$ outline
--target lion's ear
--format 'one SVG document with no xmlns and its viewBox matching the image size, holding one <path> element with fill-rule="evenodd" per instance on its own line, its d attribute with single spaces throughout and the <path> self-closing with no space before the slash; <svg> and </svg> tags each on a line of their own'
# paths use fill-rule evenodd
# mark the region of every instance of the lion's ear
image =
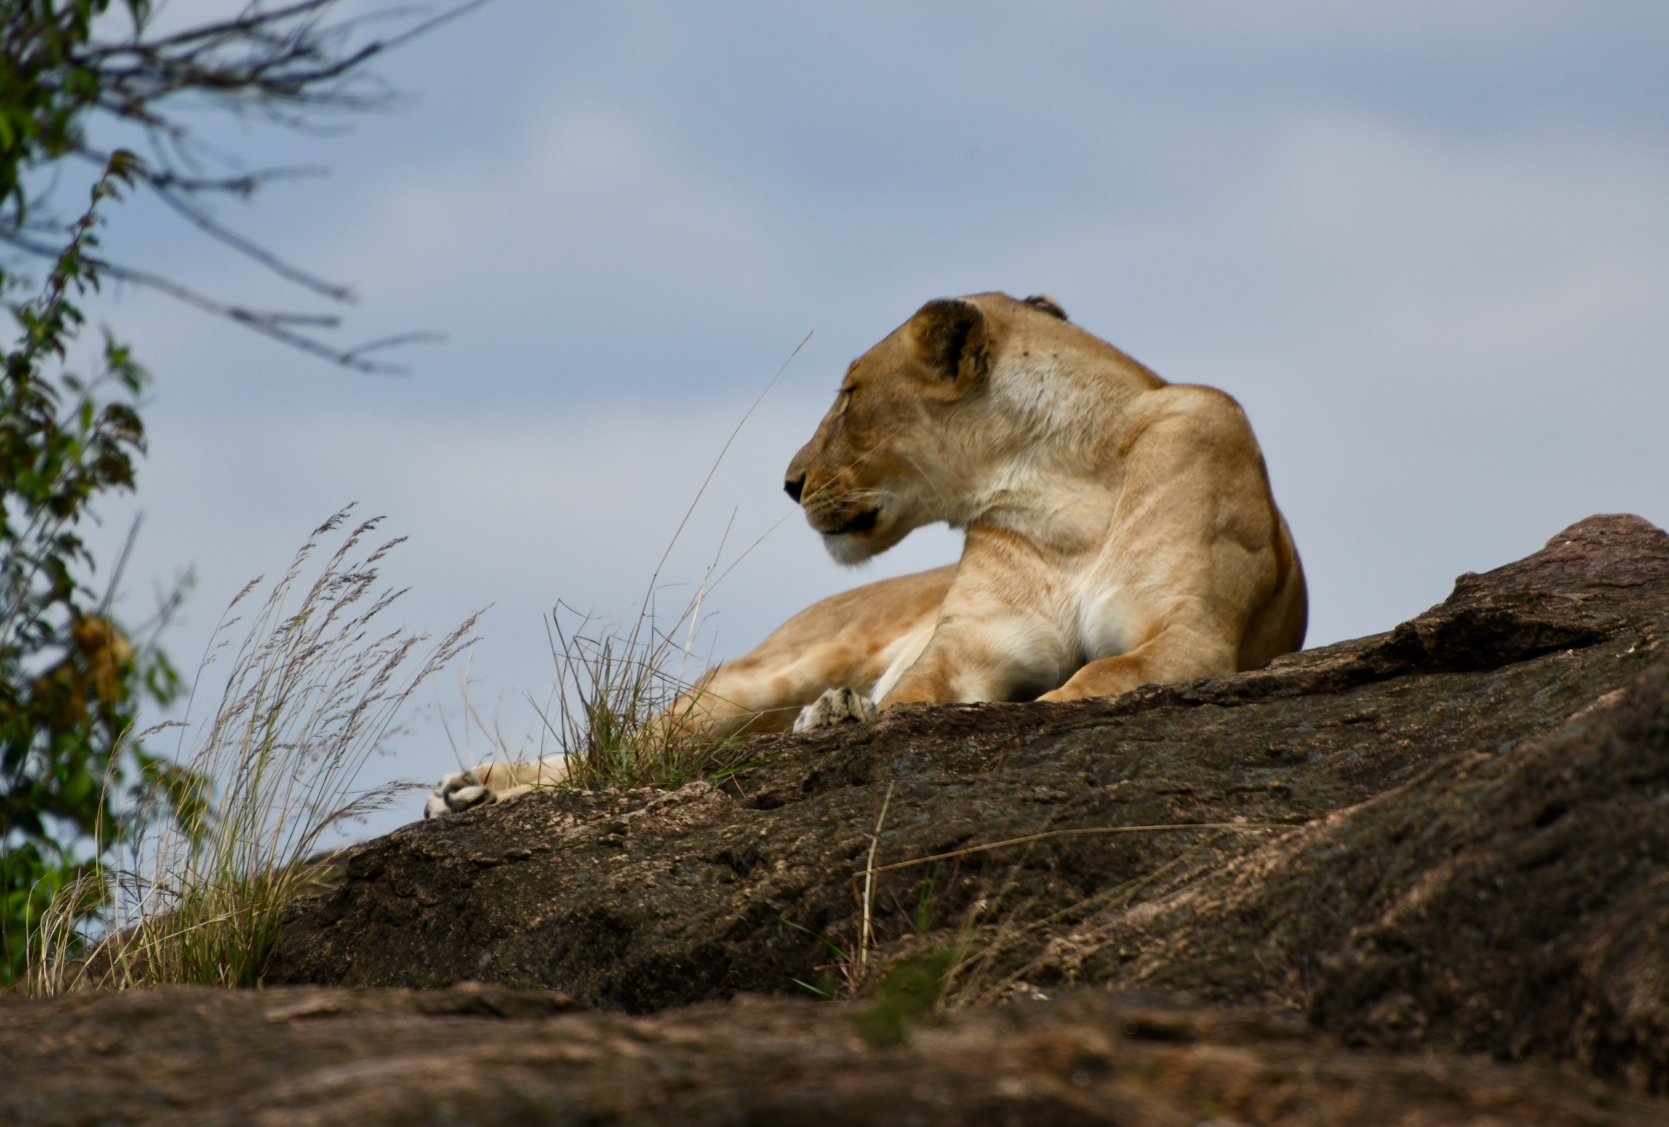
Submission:
<svg viewBox="0 0 1669 1127">
<path fill-rule="evenodd" d="M 973 303 L 958 299 L 940 299 L 925 304 L 908 323 L 908 335 L 917 358 L 947 382 L 956 385 L 959 391 L 965 390 L 985 375 L 990 360 L 990 342 L 987 321 L 982 311 Z"/>
</svg>

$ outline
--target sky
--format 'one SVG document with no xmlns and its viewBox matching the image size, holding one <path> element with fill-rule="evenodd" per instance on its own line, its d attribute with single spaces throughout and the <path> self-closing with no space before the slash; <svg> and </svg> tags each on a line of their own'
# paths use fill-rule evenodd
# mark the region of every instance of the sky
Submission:
<svg viewBox="0 0 1669 1127">
<path fill-rule="evenodd" d="M 1224 388 L 1248 410 L 1309 576 L 1311 646 L 1385 630 L 1446 597 L 1457 574 L 1519 559 L 1586 514 L 1626 511 L 1669 525 L 1669 19 L 1662 4 L 1586 2 L 754 4 L 492 2 L 381 63 L 398 103 L 322 136 L 198 113 L 203 136 L 247 165 L 308 164 L 329 170 L 218 208 L 222 222 L 359 294 L 336 338 L 346 345 L 415 329 L 445 336 L 398 352 L 407 374 L 371 377 L 338 369 L 148 292 L 119 287 L 93 309 L 150 367 L 149 448 L 136 497 L 105 502 L 96 542 L 108 562 L 137 512 L 145 517 L 118 604 L 131 621 L 146 616 L 154 586 L 191 567 L 198 584 L 165 645 L 190 671 L 229 598 L 252 576 L 279 571 L 313 526 L 350 501 L 407 540 L 384 565 L 403 624 L 436 635 L 486 607 L 469 667 L 434 684 L 413 732 L 364 777 L 432 779 L 489 749 L 462 721 L 461 680 L 485 724 L 519 746 L 553 674 L 543 617 L 556 602 L 630 622 L 686 512 L 689 519 L 659 575 L 659 605 L 681 609 L 713 560 L 736 565 L 703 599 L 699 655 L 736 657 L 809 602 L 862 582 L 953 561 L 959 535 L 927 528 L 859 572 L 836 567 L 781 491 L 782 470 L 829 405 L 845 365 L 934 297 L 990 290 L 1052 294 L 1074 319 L 1170 379 Z M 328 307 L 138 198 L 111 215 L 105 251 L 229 300 L 319 313 Z M 241 3 L 173 0 L 163 18 L 181 22 L 227 13 Z M 689 507 L 729 437 L 768 384 L 694 508 Z M 369 833 L 416 817 L 418 798 L 365 829 Z"/>
</svg>

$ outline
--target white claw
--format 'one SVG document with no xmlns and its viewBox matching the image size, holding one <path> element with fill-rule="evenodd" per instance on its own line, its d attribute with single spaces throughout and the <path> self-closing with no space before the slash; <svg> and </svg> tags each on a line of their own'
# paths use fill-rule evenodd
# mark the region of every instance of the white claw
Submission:
<svg viewBox="0 0 1669 1127">
<path fill-rule="evenodd" d="M 429 796 L 426 802 L 424 815 L 426 819 L 439 817 L 452 812 L 441 792 L 437 791 Z"/>
</svg>

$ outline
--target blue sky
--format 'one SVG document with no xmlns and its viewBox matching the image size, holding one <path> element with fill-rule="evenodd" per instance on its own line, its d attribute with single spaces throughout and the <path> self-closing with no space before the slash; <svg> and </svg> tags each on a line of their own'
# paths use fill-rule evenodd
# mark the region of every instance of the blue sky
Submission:
<svg viewBox="0 0 1669 1127">
<path fill-rule="evenodd" d="M 408 376 L 366 377 L 340 371 L 145 292 L 119 291 L 97 309 L 154 370 L 150 453 L 135 501 L 105 506 L 110 538 L 140 509 L 146 522 L 126 586 L 130 617 L 142 617 L 151 582 L 193 565 L 201 581 L 170 648 L 189 667 L 225 602 L 250 576 L 278 569 L 317 521 L 351 500 L 412 539 L 390 563 L 409 625 L 436 633 L 490 603 L 469 675 L 478 707 L 502 698 L 507 733 L 531 727 L 520 692 L 543 693 L 551 674 L 541 615 L 556 599 L 606 614 L 629 614 L 723 440 L 802 337 L 815 333 L 737 439 L 662 577 L 693 584 L 736 513 L 727 557 L 787 517 L 707 600 L 703 653 L 738 655 L 799 607 L 849 585 L 954 559 L 956 537 L 926 529 L 859 574 L 835 567 L 780 493 L 780 472 L 827 406 L 844 365 L 932 297 L 991 289 L 1052 293 L 1077 321 L 1175 381 L 1214 384 L 1239 398 L 1254 423 L 1310 577 L 1313 645 L 1385 629 L 1445 597 L 1456 574 L 1518 559 L 1570 522 L 1597 511 L 1632 511 L 1669 525 L 1669 67 L 1669 9 L 1645 3 L 559 5 L 538 0 L 498 0 L 387 60 L 380 72 L 406 97 L 339 136 L 303 136 L 204 115 L 205 133 L 249 163 L 323 164 L 329 176 L 275 185 L 251 204 L 222 205 L 225 222 L 359 293 L 343 343 L 416 328 L 445 333 L 444 343 L 407 349 Z M 110 253 L 252 305 L 316 309 L 320 305 L 139 200 L 111 217 Z M 429 778 L 454 765 L 439 728 L 422 727 L 379 773 Z M 237 4 L 174 0 L 167 19 L 225 12 Z"/>
</svg>

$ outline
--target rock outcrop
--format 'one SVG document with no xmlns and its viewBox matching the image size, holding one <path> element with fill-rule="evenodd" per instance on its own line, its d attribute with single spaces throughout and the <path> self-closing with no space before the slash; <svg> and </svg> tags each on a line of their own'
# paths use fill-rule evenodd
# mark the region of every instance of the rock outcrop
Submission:
<svg viewBox="0 0 1669 1127">
<path fill-rule="evenodd" d="M 1120 1001 L 1105 994 L 960 1010 L 920 1029 L 909 1046 L 869 1049 L 853 1030 L 851 1006 L 747 997 L 647 1017 L 601 1012 L 563 1012 L 563 998 L 493 987 L 422 991 L 289 987 L 244 991 L 172 987 L 0 1004 L 0 1053 L 9 1074 L 0 1089 L 0 1121 L 11 1127 L 141 1124 L 229 1127 L 600 1124 L 677 1127 L 873 1127 L 1136 1124 L 1146 1127 L 1410 1127 L 1414 1125 L 1660 1127 L 1669 1104 L 1633 1097 L 1553 1066 L 1345 1049 L 1304 1028 L 1297 1015 L 1186 1010 Z"/>
<path fill-rule="evenodd" d="M 745 993 L 790 994 L 875 981 L 881 968 L 930 952 L 947 953 L 946 998 L 954 1005 L 1083 990 L 1160 992 L 1171 1001 L 1296 1014 L 1345 1044 L 1563 1058 L 1646 1093 L 1669 1090 L 1669 655 L 1669 536 L 1636 517 L 1585 519 L 1529 558 L 1482 575 L 1462 575 L 1448 600 L 1386 634 L 1288 656 L 1256 672 L 1085 703 L 900 707 L 869 726 L 757 741 L 745 770 L 674 792 L 538 792 L 460 816 L 413 825 L 350 851 L 339 885 L 299 906 L 286 930 L 274 981 L 336 986 L 445 987 L 468 981 L 565 993 L 587 1005 L 638 1014 Z M 854 876 L 868 869 L 874 844 L 871 945 L 861 941 L 864 901 Z"/>
<path fill-rule="evenodd" d="M 334 884 L 294 906 L 268 988 L 247 992 L 178 987 L 38 1000 L 0 996 L 0 1121 L 9 1124 L 639 1123 L 1403 1125 L 1421 1123 L 1643 1126 L 1669 1122 L 1669 597 L 1669 536 L 1633 516 L 1581 521 L 1524 561 L 1460 580 L 1445 603 L 1386 634 L 1289 656 L 1253 673 L 1078 703 L 899 708 L 869 726 L 754 741 L 743 770 L 672 792 L 537 792 L 452 818 L 415 824 L 346 852 Z"/>
</svg>

